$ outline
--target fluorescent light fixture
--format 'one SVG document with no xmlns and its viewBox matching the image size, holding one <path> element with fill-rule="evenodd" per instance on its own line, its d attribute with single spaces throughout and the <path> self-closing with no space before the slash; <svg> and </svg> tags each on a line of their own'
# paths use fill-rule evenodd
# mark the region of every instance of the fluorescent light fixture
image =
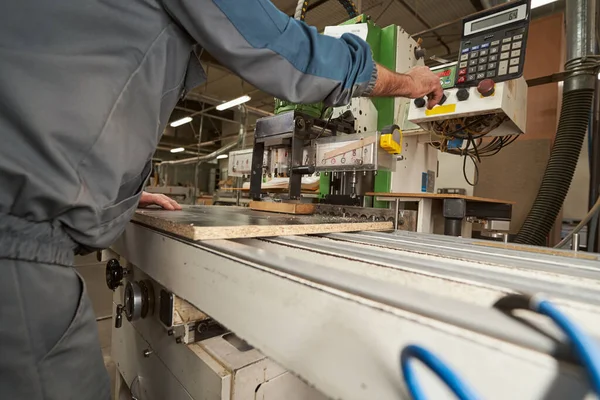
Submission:
<svg viewBox="0 0 600 400">
<path fill-rule="evenodd" d="M 182 147 L 177 147 L 179 148 L 174 148 L 169 151 L 172 153 L 177 153 L 185 151 L 186 150 Z"/>
<path fill-rule="evenodd" d="M 217 110 L 222 111 L 229 108 L 248 102 L 251 98 L 249 96 L 245 95 L 240 97 L 218 105 L 216 107 Z"/>
<path fill-rule="evenodd" d="M 171 127 L 177 127 L 183 125 L 192 121 L 192 117 L 190 117 L 188 116 L 172 122 L 170 124 Z"/>
<path fill-rule="evenodd" d="M 556 0 L 532 0 L 531 3 L 531 9 L 532 9 L 546 5 L 558 1 Z"/>
<path fill-rule="evenodd" d="M 228 158 L 228 154 L 222 154 L 220 155 L 219 155 L 215 158 L 218 159 L 226 159 Z"/>
</svg>

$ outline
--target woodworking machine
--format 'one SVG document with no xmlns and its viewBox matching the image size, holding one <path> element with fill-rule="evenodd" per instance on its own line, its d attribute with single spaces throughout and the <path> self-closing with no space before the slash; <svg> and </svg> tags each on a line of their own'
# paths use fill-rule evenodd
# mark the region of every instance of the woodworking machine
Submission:
<svg viewBox="0 0 600 400">
<path fill-rule="evenodd" d="M 420 345 L 435 354 L 475 389 L 484 400 L 593 399 L 586 375 L 559 330 L 544 316 L 510 310 L 511 294 L 543 295 L 594 338 L 600 335 L 599 255 L 405 232 L 385 233 L 371 232 L 195 242 L 133 221 L 118 241 L 102 255 L 107 262 L 107 282 L 114 291 L 116 325 L 112 338 L 112 354 L 118 369 L 116 389 L 123 395 L 145 400 L 226 399 L 319 400 L 329 398 L 349 400 L 369 399 L 388 400 L 409 399 L 399 364 L 400 352 L 409 345 Z M 418 368 L 418 375 L 430 399 L 442 400 L 455 398 L 435 376 Z"/>
</svg>

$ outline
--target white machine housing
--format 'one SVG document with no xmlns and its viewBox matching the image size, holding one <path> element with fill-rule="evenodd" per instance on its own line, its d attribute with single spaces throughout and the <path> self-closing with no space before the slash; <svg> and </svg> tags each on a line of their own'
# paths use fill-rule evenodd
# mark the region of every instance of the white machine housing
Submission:
<svg viewBox="0 0 600 400">
<path fill-rule="evenodd" d="M 409 121 L 419 125 L 426 131 L 430 131 L 431 122 L 441 121 L 458 118 L 495 114 L 506 115 L 509 119 L 497 128 L 489 133 L 490 136 L 499 136 L 521 134 L 525 132 L 526 126 L 527 104 L 527 85 L 523 77 L 517 79 L 495 84 L 495 93 L 488 97 L 484 97 L 478 92 L 476 87 L 465 88 L 470 92 L 467 101 L 458 101 L 456 94 L 461 89 L 453 88 L 444 90 L 447 99 L 445 103 L 430 110 L 425 107 L 419 108 L 411 100 L 408 117 Z"/>
</svg>

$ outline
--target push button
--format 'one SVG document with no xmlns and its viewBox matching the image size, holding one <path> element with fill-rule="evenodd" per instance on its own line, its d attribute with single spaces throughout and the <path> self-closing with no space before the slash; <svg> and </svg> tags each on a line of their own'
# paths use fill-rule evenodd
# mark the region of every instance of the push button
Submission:
<svg viewBox="0 0 600 400">
<path fill-rule="evenodd" d="M 508 51 L 511 49 L 511 45 L 509 44 L 506 44 L 502 45 L 501 51 L 503 52 Z"/>
<path fill-rule="evenodd" d="M 498 40 L 491 42 L 491 46 L 498 46 L 500 43 L 500 41 Z"/>
<path fill-rule="evenodd" d="M 488 62 L 488 58 L 486 57 L 480 57 L 479 60 L 479 64 L 483 64 Z"/>
<path fill-rule="evenodd" d="M 488 48 L 490 44 L 488 43 L 484 43 L 482 44 L 481 45 L 481 49 L 483 49 Z"/>
<path fill-rule="evenodd" d="M 513 40 L 519 40 L 523 39 L 523 35 L 521 34 L 513 36 Z"/>
<path fill-rule="evenodd" d="M 492 47 L 490 50 L 490 54 L 497 54 L 499 52 L 499 48 L 497 47 Z"/>
<path fill-rule="evenodd" d="M 501 53 L 500 59 L 503 60 L 508 59 L 510 54 L 509 52 L 504 52 L 506 53 Z"/>
<path fill-rule="evenodd" d="M 520 49 L 522 46 L 522 42 L 520 41 L 516 42 L 513 42 L 512 45 L 512 49 Z"/>
<path fill-rule="evenodd" d="M 466 101 L 469 97 L 469 91 L 466 89 L 462 88 L 457 91 L 456 96 L 459 102 L 460 101 Z"/>
<path fill-rule="evenodd" d="M 495 83 L 493 80 L 489 79 L 485 79 L 479 83 L 477 87 L 477 91 L 481 94 L 482 97 L 488 97 L 494 94 L 495 90 Z"/>
<path fill-rule="evenodd" d="M 477 72 L 477 68 L 475 67 L 469 67 L 468 69 L 468 73 L 471 74 L 473 74 Z"/>
<path fill-rule="evenodd" d="M 477 51 L 472 51 L 470 54 L 470 58 L 477 58 L 479 56 L 479 52 Z"/>
<path fill-rule="evenodd" d="M 514 57 L 519 57 L 521 52 L 521 50 L 519 49 L 517 50 L 515 50 L 511 51 L 511 58 Z"/>
<path fill-rule="evenodd" d="M 482 72 L 486 70 L 486 68 L 487 70 L 486 65 L 479 65 L 477 68 L 477 72 Z"/>
<path fill-rule="evenodd" d="M 468 75 L 467 76 L 467 81 L 474 81 L 476 79 L 476 75 L 474 74 L 470 74 Z"/>
<path fill-rule="evenodd" d="M 466 61 L 462 61 L 464 62 L 461 62 L 459 67 L 462 68 L 466 68 L 468 66 L 468 62 Z"/>
<path fill-rule="evenodd" d="M 498 75 L 499 76 L 506 75 L 508 70 L 508 61 L 506 60 L 499 62 Z"/>
<path fill-rule="evenodd" d="M 461 57 L 461 61 L 467 61 L 469 57 L 468 54 L 462 54 Z"/>
<path fill-rule="evenodd" d="M 491 78 L 495 77 L 495 71 L 493 70 L 486 72 L 486 78 Z"/>
<path fill-rule="evenodd" d="M 492 62 L 494 62 L 498 60 L 498 55 L 490 55 L 489 57 L 489 61 Z"/>
<path fill-rule="evenodd" d="M 488 54 L 488 50 L 481 50 L 479 54 L 481 58 L 481 56 L 487 56 Z"/>
<path fill-rule="evenodd" d="M 502 41 L 502 43 L 507 43 L 511 42 L 512 38 L 510 37 L 506 38 L 505 37 Z"/>
<path fill-rule="evenodd" d="M 518 66 L 514 66 L 509 68 L 509 74 L 515 74 L 519 72 L 519 68 Z"/>
<path fill-rule="evenodd" d="M 457 79 L 457 83 L 459 84 L 467 82 L 466 81 L 466 76 L 461 76 Z"/>
<path fill-rule="evenodd" d="M 459 70 L 459 75 L 466 75 L 467 73 L 467 69 L 465 68 L 463 68 Z"/>
<path fill-rule="evenodd" d="M 515 59 L 511 59 L 509 65 L 512 66 L 519 65 L 519 58 L 513 58 Z"/>
<path fill-rule="evenodd" d="M 477 66 L 477 59 L 471 59 L 470 61 L 469 59 L 469 64 L 467 64 L 471 67 Z"/>
<path fill-rule="evenodd" d="M 489 63 L 487 67 L 488 70 L 493 70 L 491 69 L 495 70 L 496 69 L 497 63 L 495 62 L 491 62 L 493 63 Z"/>
<path fill-rule="evenodd" d="M 481 72 L 476 75 L 476 79 L 478 80 L 485 79 L 486 74 L 484 73 L 486 72 Z"/>
</svg>

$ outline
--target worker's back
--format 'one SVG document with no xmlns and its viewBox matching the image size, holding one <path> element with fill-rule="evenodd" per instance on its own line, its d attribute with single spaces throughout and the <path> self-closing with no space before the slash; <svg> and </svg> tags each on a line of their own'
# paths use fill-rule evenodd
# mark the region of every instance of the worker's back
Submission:
<svg viewBox="0 0 600 400">
<path fill-rule="evenodd" d="M 196 85 L 203 76 L 200 65 L 191 52 L 193 43 L 190 37 L 176 25 L 157 0 L 21 0 L 6 3 L 0 18 L 0 196 L 0 214 L 9 214 L 35 221 L 52 220 L 63 225 L 69 234 L 80 244 L 101 247 L 108 245 L 120 231 L 135 209 L 142 184 L 151 169 L 151 157 L 172 109 L 186 88 Z M 186 75 L 188 61 L 192 67 Z"/>
</svg>

